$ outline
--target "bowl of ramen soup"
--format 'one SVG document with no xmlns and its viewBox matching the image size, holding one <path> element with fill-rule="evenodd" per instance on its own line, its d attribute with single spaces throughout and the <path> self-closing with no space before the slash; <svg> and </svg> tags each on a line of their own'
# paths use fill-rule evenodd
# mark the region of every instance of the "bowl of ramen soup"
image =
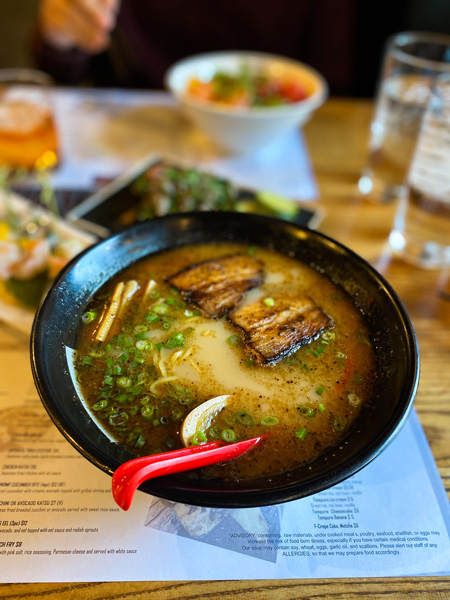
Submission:
<svg viewBox="0 0 450 600">
<path fill-rule="evenodd" d="M 227 404 L 199 423 L 187 443 L 197 445 L 219 439 L 226 443 L 264 435 L 263 442 L 235 460 L 147 481 L 140 488 L 153 495 L 188 504 L 221 507 L 251 507 L 278 503 L 314 494 L 348 478 L 376 458 L 400 430 L 413 403 L 419 376 L 419 358 L 414 331 L 403 305 L 391 287 L 368 263 L 331 238 L 288 222 L 260 215 L 209 212 L 173 215 L 141 223 L 95 245 L 73 260 L 60 274 L 36 315 L 31 340 L 33 374 L 39 394 L 54 423 L 79 452 L 110 476 L 123 463 L 135 457 L 182 448 L 180 433 L 186 415 L 212 397 L 229 395 Z"/>
<path fill-rule="evenodd" d="M 174 64 L 166 73 L 165 82 L 167 88 L 180 104 L 187 116 L 221 148 L 231 153 L 248 154 L 281 142 L 285 136 L 308 121 L 318 107 L 324 103 L 328 94 L 328 86 L 321 74 L 306 64 L 281 56 L 256 52 L 221 51 L 188 57 Z"/>
</svg>

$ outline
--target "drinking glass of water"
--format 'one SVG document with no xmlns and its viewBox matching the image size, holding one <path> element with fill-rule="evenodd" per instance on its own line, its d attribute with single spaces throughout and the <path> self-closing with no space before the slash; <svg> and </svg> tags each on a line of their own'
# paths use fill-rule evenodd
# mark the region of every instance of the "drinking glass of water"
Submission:
<svg viewBox="0 0 450 600">
<path fill-rule="evenodd" d="M 393 229 L 389 238 L 390 244 L 395 253 L 400 255 L 408 261 L 421 267 L 432 268 L 450 268 L 450 75 L 438 77 L 430 92 L 429 98 L 420 129 L 416 147 L 406 181 L 406 192 L 399 203 Z"/>
<path fill-rule="evenodd" d="M 358 183 L 359 191 L 370 200 L 377 203 L 389 202 L 402 198 L 406 191 L 405 180 L 416 145 L 418 135 L 431 87 L 438 76 L 450 72 L 450 36 L 436 33 L 406 32 L 393 35 L 387 43 L 378 89 L 374 115 L 371 123 L 368 162 L 361 175 Z"/>
</svg>

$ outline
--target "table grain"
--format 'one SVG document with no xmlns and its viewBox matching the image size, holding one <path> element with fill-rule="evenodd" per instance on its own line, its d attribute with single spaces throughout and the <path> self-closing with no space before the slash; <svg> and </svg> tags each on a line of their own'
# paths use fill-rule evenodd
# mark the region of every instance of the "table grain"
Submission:
<svg viewBox="0 0 450 600">
<path fill-rule="evenodd" d="M 366 100 L 332 98 L 319 109 L 304 131 L 319 189 L 319 204 L 326 213 L 318 229 L 354 250 L 380 271 L 397 292 L 408 310 L 417 334 L 421 358 L 421 376 L 415 405 L 448 495 L 450 491 L 450 272 L 424 271 L 404 263 L 392 256 L 386 243 L 395 213 L 395 204 L 381 205 L 371 204 L 359 195 L 357 188 L 358 176 L 367 156 L 367 139 L 373 103 Z M 352 599 L 415 600 L 450 600 L 450 577 L 428 577 L 292 580 L 233 580 L 230 572 L 230 581 L 164 582 L 119 582 L 24 584 L 0 584 L 0 598 L 7 600 L 17 599 L 76 600 L 168 600 L 211 600 L 233 597 L 242 600 L 321 599 L 348 600 Z"/>
</svg>

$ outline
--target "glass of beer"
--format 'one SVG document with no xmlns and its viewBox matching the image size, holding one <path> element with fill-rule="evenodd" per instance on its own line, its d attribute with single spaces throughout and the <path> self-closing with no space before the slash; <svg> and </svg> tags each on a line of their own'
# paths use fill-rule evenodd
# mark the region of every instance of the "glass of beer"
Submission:
<svg viewBox="0 0 450 600">
<path fill-rule="evenodd" d="M 0 74 L 0 166 L 5 166 L 13 170 L 40 171 L 54 168 L 59 161 L 58 142 L 50 96 L 50 89 L 53 83 L 51 78 L 42 72 L 30 69 L 1 69 Z"/>
<path fill-rule="evenodd" d="M 405 180 L 416 145 L 418 135 L 431 87 L 438 76 L 445 73 L 450 73 L 450 36 L 436 33 L 407 32 L 394 35 L 388 40 L 379 82 L 374 114 L 370 129 L 369 152 L 368 161 L 360 176 L 358 187 L 361 194 L 376 203 L 394 201 L 403 197 L 406 192 Z"/>
<path fill-rule="evenodd" d="M 441 269 L 450 267 L 450 75 L 439 77 L 432 88 L 422 122 L 413 158 L 406 181 L 406 193 L 400 201 L 389 241 L 394 252 L 408 261 L 420 267 Z"/>
</svg>

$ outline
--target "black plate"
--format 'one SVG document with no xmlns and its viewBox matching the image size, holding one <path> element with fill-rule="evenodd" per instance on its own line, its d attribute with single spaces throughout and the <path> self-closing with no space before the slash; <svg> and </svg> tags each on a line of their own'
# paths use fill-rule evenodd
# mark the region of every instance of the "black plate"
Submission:
<svg viewBox="0 0 450 600">
<path fill-rule="evenodd" d="M 173 170 L 194 169 L 190 166 L 178 164 L 174 161 L 170 161 L 156 156 L 146 158 L 126 173 L 110 183 L 74 207 L 66 214 L 66 218 L 81 228 L 101 238 L 105 238 L 124 229 L 122 222 L 123 215 L 131 209 L 139 204 L 142 199 L 142 193 L 136 189 L 136 183 L 148 169 L 160 164 Z M 311 203 L 303 204 L 292 202 L 291 206 L 296 208 L 296 214 L 288 218 L 299 225 L 313 229 L 319 225 L 323 217 L 323 210 Z M 237 201 L 240 206 L 244 204 L 248 207 L 244 212 L 269 214 L 271 216 L 281 216 L 262 205 L 258 199 L 260 191 L 246 189 L 232 184 L 238 195 Z M 221 177 L 217 176 L 218 181 L 232 183 Z M 196 169 L 199 173 L 203 171 Z"/>
<path fill-rule="evenodd" d="M 151 494 L 175 501 L 205 506 L 226 507 L 244 507 L 268 505 L 308 496 L 340 482 L 357 472 L 375 458 L 400 430 L 412 405 L 419 378 L 419 358 L 416 338 L 409 318 L 401 302 L 392 288 L 370 265 L 344 246 L 318 233 L 281 220 L 255 215 L 210 212 L 173 215 L 136 225 L 94 246 L 72 261 L 59 276 L 36 316 L 31 337 L 31 356 L 34 379 L 41 398 L 53 421 L 67 439 L 89 460 L 107 473 L 112 474 L 119 465 L 133 457 L 132 453 L 109 439 L 91 418 L 77 392 L 71 372 L 67 349 L 75 346 L 80 319 L 91 297 L 107 280 L 132 263 L 150 254 L 181 245 L 219 241 L 240 242 L 268 247 L 307 263 L 330 278 L 348 292 L 365 316 L 371 335 L 378 365 L 378 375 L 371 403 L 345 441 L 310 464 L 279 476 L 249 481 L 242 484 L 200 480 L 197 471 L 155 479 L 145 483 L 141 488 Z"/>
</svg>

